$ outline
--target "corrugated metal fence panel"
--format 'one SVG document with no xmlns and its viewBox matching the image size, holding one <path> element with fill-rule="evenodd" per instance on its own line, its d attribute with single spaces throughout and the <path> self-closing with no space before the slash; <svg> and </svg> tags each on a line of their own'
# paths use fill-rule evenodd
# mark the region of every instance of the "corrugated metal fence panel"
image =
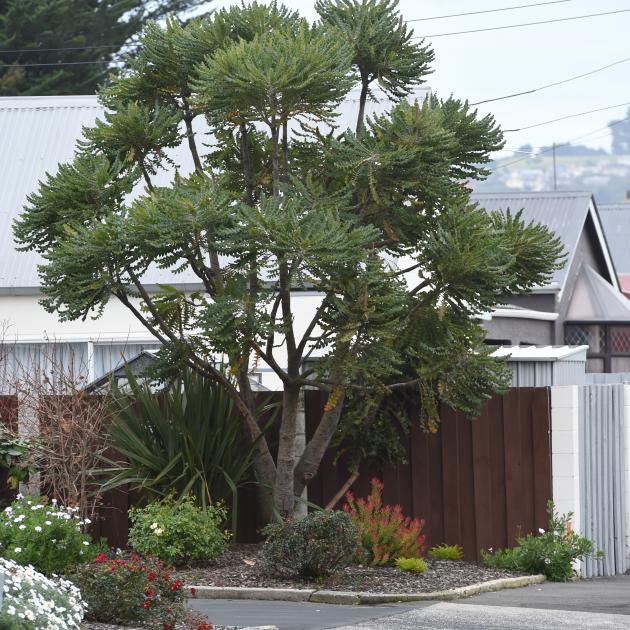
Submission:
<svg viewBox="0 0 630 630">
<path fill-rule="evenodd" d="M 619 373 L 587 373 L 585 376 L 585 384 L 605 384 L 626 383 L 630 383 L 630 373 L 626 372 L 621 372 Z"/>
<path fill-rule="evenodd" d="M 514 361 L 507 364 L 513 373 L 511 387 L 537 387 L 553 385 L 553 363 L 544 361 Z"/>
<path fill-rule="evenodd" d="M 604 560 L 587 559 L 584 565 L 585 577 L 613 575 L 626 573 L 627 567 L 625 548 L 625 518 L 624 393 L 622 384 L 594 384 L 580 387 L 580 497 L 582 534 L 592 540 L 597 550 L 605 552 Z"/>
</svg>

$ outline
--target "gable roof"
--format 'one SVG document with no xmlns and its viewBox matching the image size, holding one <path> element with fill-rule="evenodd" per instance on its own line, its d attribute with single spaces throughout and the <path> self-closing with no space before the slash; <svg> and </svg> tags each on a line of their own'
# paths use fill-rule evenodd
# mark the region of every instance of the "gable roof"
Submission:
<svg viewBox="0 0 630 630">
<path fill-rule="evenodd" d="M 509 210 L 515 212 L 523 209 L 523 220 L 527 223 L 532 221 L 544 224 L 560 238 L 568 254 L 567 262 L 563 268 L 554 272 L 550 284 L 543 288 L 549 291 L 559 289 L 561 293 L 564 289 L 571 264 L 587 219 L 590 215 L 594 225 L 596 236 L 612 285 L 619 290 L 616 272 L 593 198 L 591 193 L 583 191 L 544 191 L 540 192 L 473 193 L 472 200 L 488 211 Z"/>
<path fill-rule="evenodd" d="M 583 263 L 580 268 L 578 277 L 571 298 L 565 321 L 588 322 L 630 322 L 630 302 L 621 291 L 614 288 L 588 264 Z"/>
<path fill-rule="evenodd" d="M 630 203 L 618 203 L 616 204 L 598 204 L 598 209 L 601 221 L 617 272 L 621 274 L 625 274 L 630 273 L 630 248 L 628 245 L 628 240 L 630 236 Z"/>
<path fill-rule="evenodd" d="M 2 143 L 0 154 L 0 293 L 32 293 L 38 291 L 39 283 L 37 267 L 43 260 L 35 252 L 17 252 L 13 241 L 12 222 L 22 211 L 28 196 L 37 190 L 38 183 L 48 173 L 55 174 L 59 164 L 73 160 L 76 142 L 81 136 L 83 126 L 92 126 L 97 118 L 102 118 L 105 110 L 98 102 L 96 96 L 53 96 L 49 97 L 0 97 L 0 136 Z M 178 274 L 152 267 L 143 277 L 143 282 L 148 286 L 164 283 L 186 288 L 200 287 L 199 278 L 187 268 Z M 354 127 L 359 108 L 359 96 L 357 90 L 351 90 L 345 102 L 339 107 L 337 123 L 341 129 Z M 182 174 L 191 173 L 194 169 L 192 158 L 183 142 L 179 147 L 166 152 L 179 167 Z M 387 112 L 393 105 L 388 99 L 367 102 L 366 115 Z M 163 186 L 172 181 L 173 169 L 160 171 L 153 179 L 156 185 Z M 418 87 L 413 93 L 420 102 L 431 95 L 429 87 Z M 199 116 L 193 123 L 196 132 L 203 134 L 207 129 L 205 121 Z M 141 194 L 145 185 L 139 184 L 133 195 Z M 212 140 L 205 136 L 202 143 L 206 145 Z"/>
</svg>

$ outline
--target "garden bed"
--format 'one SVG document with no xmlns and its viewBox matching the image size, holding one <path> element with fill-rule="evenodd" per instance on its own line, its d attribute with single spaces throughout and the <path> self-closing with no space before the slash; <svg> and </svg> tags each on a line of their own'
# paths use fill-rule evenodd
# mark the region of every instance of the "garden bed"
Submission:
<svg viewBox="0 0 630 630">
<path fill-rule="evenodd" d="M 211 566 L 177 570 L 177 577 L 188 585 L 226 587 L 257 587 L 306 589 L 310 588 L 343 591 L 386 593 L 416 593 L 440 591 L 503 578 L 517 577 L 524 574 L 511 571 L 487 568 L 475 562 L 457 561 L 437 561 L 426 558 L 427 570 L 422 574 L 404 572 L 395 567 L 350 566 L 334 576 L 317 582 L 287 579 L 269 578 L 262 575 L 258 569 L 257 558 L 259 546 L 253 545 L 234 545 Z"/>
</svg>

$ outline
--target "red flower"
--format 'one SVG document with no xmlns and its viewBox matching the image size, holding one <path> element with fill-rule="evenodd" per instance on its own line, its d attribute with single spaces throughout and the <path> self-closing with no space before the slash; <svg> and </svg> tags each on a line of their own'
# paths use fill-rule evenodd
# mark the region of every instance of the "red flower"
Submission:
<svg viewBox="0 0 630 630">
<path fill-rule="evenodd" d="M 150 602 L 146 601 L 142 603 L 141 606 L 144 609 L 148 609 L 149 607 L 149 603 Z"/>
<path fill-rule="evenodd" d="M 151 597 L 154 595 L 154 591 L 150 589 L 148 589 L 145 593 L 146 596 L 150 598 Z"/>
<path fill-rule="evenodd" d="M 156 579 L 157 575 L 155 572 L 151 571 L 149 571 L 147 575 L 147 580 L 150 582 L 154 581 Z"/>
<path fill-rule="evenodd" d="M 104 553 L 98 553 L 95 558 L 95 562 L 100 563 L 106 562 L 108 559 L 107 555 Z"/>
<path fill-rule="evenodd" d="M 191 586 L 190 591 L 192 596 L 195 597 L 196 597 L 196 588 L 192 587 Z"/>
</svg>

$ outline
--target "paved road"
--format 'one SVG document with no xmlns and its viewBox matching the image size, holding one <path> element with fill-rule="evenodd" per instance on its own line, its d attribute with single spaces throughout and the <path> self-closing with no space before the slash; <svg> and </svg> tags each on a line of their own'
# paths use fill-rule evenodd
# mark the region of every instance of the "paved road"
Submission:
<svg viewBox="0 0 630 630">
<path fill-rule="evenodd" d="M 208 615 L 210 621 L 217 624 L 246 626 L 251 625 L 275 625 L 282 630 L 320 630 L 326 628 L 334 628 L 341 625 L 356 624 L 408 611 L 411 607 L 407 605 L 369 606 L 350 606 L 285 602 L 224 600 L 195 600 L 192 604 L 194 608 Z M 423 605 L 430 606 L 431 602 Z"/>
<path fill-rule="evenodd" d="M 630 575 L 612 578 L 603 578 L 566 584 L 550 583 L 486 594 L 456 602 L 408 604 L 380 606 L 334 606 L 321 604 L 219 600 L 198 600 L 193 603 L 194 607 L 204 612 L 217 624 L 252 625 L 274 624 L 282 630 L 321 630 L 326 628 L 385 630 L 427 629 L 438 630 L 567 630 L 630 630 Z"/>
<path fill-rule="evenodd" d="M 470 604 L 465 606 L 457 604 L 444 602 L 422 609 L 416 609 L 392 616 L 357 624 L 338 626 L 339 630 L 474 630 L 628 630 L 630 626 L 630 618 L 623 615 L 612 615 L 572 611 L 544 610 L 529 608 L 504 607 Z"/>
</svg>

